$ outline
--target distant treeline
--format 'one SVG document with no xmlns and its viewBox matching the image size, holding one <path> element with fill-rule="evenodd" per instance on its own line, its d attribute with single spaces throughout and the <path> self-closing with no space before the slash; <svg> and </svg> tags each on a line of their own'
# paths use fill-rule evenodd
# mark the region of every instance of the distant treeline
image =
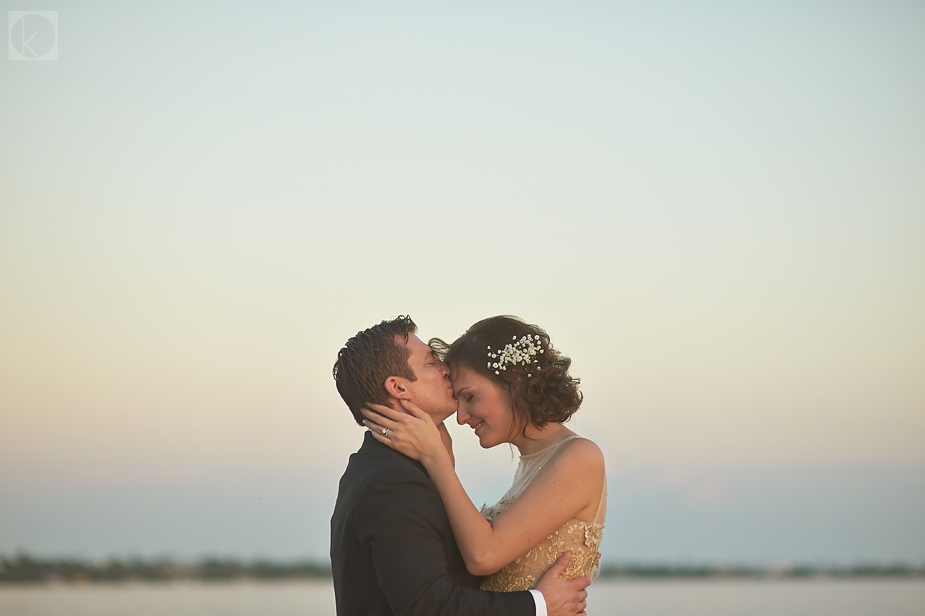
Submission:
<svg viewBox="0 0 925 616">
<path fill-rule="evenodd" d="M 147 560 L 135 558 L 98 560 L 78 559 L 45 559 L 19 554 L 10 558 L 0 557 L 0 583 L 73 582 L 110 582 L 139 581 L 162 582 L 180 580 L 220 581 L 243 580 L 285 580 L 330 579 L 331 573 L 330 563 L 305 560 L 296 562 L 255 561 L 245 562 L 229 559 L 207 558 L 194 563 L 160 559 Z M 925 578 L 925 565 L 893 564 L 859 564 L 850 566 L 799 565 L 766 567 L 744 566 L 646 564 L 609 564 L 602 568 L 600 578 L 671 579 L 802 579 L 818 577 L 837 578 Z"/>
<path fill-rule="evenodd" d="M 49 581 L 94 582 L 199 580 L 212 581 L 253 579 L 260 580 L 317 579 L 331 578 L 330 564 L 310 561 L 286 562 L 257 561 L 246 563 L 229 559 L 208 558 L 192 563 L 162 559 L 147 560 L 134 558 L 125 560 L 115 559 L 100 560 L 72 559 L 42 559 L 20 554 L 13 558 L 0 558 L 0 582 L 45 582 Z"/>
</svg>

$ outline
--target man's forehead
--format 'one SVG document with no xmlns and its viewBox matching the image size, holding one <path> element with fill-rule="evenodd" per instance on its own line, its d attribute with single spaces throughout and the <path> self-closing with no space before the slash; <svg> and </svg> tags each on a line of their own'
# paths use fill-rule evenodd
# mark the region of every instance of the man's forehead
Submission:
<svg viewBox="0 0 925 616">
<path fill-rule="evenodd" d="M 414 334 L 410 334 L 406 343 L 401 336 L 396 336 L 396 343 L 405 344 L 412 355 L 421 355 L 419 354 L 427 355 L 432 353 L 432 349 L 427 344 L 422 341 Z"/>
</svg>

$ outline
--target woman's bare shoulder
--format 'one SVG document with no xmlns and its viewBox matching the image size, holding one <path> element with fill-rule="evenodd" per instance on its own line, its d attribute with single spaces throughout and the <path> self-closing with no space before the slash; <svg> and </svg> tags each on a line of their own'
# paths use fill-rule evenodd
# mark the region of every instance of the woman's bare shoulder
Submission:
<svg viewBox="0 0 925 616">
<path fill-rule="evenodd" d="M 562 469 L 569 468 L 585 471 L 598 470 L 603 471 L 605 462 L 603 453 L 598 445 L 589 439 L 582 437 L 573 439 L 563 445 L 553 460 L 553 465 Z"/>
</svg>

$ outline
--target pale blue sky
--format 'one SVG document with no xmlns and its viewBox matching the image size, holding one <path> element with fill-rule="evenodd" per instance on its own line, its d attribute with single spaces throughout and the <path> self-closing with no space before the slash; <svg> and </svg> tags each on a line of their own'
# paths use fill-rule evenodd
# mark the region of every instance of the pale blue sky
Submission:
<svg viewBox="0 0 925 616">
<path fill-rule="evenodd" d="M 586 401 L 574 424 L 607 452 L 612 494 L 604 559 L 925 559 L 925 386 L 925 93 L 925 9 L 915 3 L 617 3 L 425 5 L 246 3 L 88 3 L 35 8 L 60 11 L 58 62 L 0 62 L 0 415 L 0 554 L 19 547 L 44 552 L 323 555 L 336 478 L 361 435 L 334 390 L 329 367 L 347 337 L 381 319 L 409 312 L 426 336 L 452 338 L 483 316 L 510 312 L 545 327 L 582 377 Z M 462 477 L 479 503 L 499 497 L 513 472 L 509 451 L 481 452 L 467 430 L 455 430 Z M 1 16 L 32 5 L 0 2 Z"/>
</svg>

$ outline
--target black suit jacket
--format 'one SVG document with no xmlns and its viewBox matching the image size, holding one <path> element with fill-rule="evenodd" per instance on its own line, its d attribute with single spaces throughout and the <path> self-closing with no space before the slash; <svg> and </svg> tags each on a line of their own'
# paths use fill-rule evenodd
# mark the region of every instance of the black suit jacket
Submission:
<svg viewBox="0 0 925 616">
<path fill-rule="evenodd" d="M 501 593 L 477 590 L 479 579 L 468 573 L 454 539 L 440 496 L 422 465 L 380 443 L 367 433 L 359 451 L 351 456 L 341 481 L 331 524 L 331 558 L 338 616 L 437 616 L 489 615 L 530 616 L 535 615 L 535 603 L 529 592 Z"/>
</svg>

